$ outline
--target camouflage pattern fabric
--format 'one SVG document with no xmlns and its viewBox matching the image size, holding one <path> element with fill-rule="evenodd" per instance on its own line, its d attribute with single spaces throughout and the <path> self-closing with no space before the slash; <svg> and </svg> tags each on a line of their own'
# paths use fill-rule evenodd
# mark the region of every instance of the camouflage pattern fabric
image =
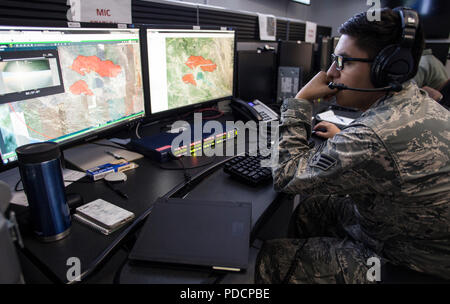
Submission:
<svg viewBox="0 0 450 304">
<path fill-rule="evenodd" d="M 363 244 L 365 248 L 387 259 L 395 265 L 401 265 L 417 271 L 450 279 L 450 116 L 448 111 L 421 91 L 413 81 L 406 82 L 402 91 L 382 98 L 375 103 L 357 119 L 332 138 L 311 149 L 307 142 L 311 128 L 312 103 L 306 100 L 286 99 L 281 109 L 280 141 L 278 147 L 279 158 L 273 157 L 273 173 L 275 189 L 282 192 L 312 195 L 349 195 L 355 206 L 355 216 L 358 223 L 351 232 L 353 241 Z"/>
<path fill-rule="evenodd" d="M 382 259 L 362 243 L 352 239 L 352 232 L 358 229 L 357 217 L 355 217 L 355 207 L 349 196 L 339 196 L 330 195 L 326 196 L 313 196 L 300 203 L 293 217 L 296 224 L 296 239 L 285 239 L 266 241 L 258 257 L 258 267 L 255 279 L 255 283 L 373 283 L 365 277 L 370 267 L 366 265 L 368 258 L 375 257 Z"/>
</svg>

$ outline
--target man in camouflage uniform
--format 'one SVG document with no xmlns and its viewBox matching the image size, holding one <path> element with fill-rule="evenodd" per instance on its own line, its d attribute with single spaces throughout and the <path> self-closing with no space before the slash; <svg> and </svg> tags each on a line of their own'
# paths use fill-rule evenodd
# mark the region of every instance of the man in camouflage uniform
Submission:
<svg viewBox="0 0 450 304">
<path fill-rule="evenodd" d="M 368 93 L 344 91 L 333 91 L 327 87 L 328 81 L 343 83 L 349 87 L 373 88 L 370 78 L 370 62 L 347 62 L 338 72 L 335 61 L 327 72 L 320 72 L 292 99 L 285 100 L 281 108 L 280 141 L 278 147 L 279 158 L 273 168 L 275 190 L 309 196 L 299 206 L 294 215 L 297 226 L 298 239 L 283 239 L 266 241 L 258 258 L 255 274 L 255 283 L 368 283 L 367 272 L 372 265 L 367 265 L 368 259 L 373 257 L 420 272 L 450 280 L 450 113 L 433 100 L 412 81 L 403 82 L 403 90 L 397 93 Z M 308 139 L 310 135 L 313 100 L 335 94 L 338 104 L 361 109 L 364 113 L 347 127 L 332 136 L 322 144 L 313 148 L 308 147 Z M 356 15 L 341 27 L 342 36 L 335 50 L 336 55 L 357 58 L 373 58 L 374 54 L 364 48 L 360 41 L 369 27 L 378 27 L 371 34 L 380 38 L 389 35 L 398 36 L 395 31 L 399 21 L 393 11 L 382 9 L 381 22 L 367 23 L 365 14 Z M 423 47 L 423 33 L 417 37 L 412 51 L 417 66 Z M 331 128 L 322 133 L 330 136 Z M 369 35 L 366 39 L 375 39 Z"/>
</svg>

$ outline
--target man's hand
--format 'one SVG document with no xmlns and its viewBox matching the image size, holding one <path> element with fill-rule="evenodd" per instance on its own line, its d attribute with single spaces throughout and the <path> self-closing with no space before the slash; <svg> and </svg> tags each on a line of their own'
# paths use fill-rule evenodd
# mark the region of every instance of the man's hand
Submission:
<svg viewBox="0 0 450 304">
<path fill-rule="evenodd" d="M 299 91 L 295 98 L 298 99 L 304 99 L 308 100 L 312 102 L 320 98 L 324 98 L 325 100 L 329 99 L 339 91 L 336 89 L 333 90 L 328 87 L 329 80 L 328 82 L 327 75 L 325 72 L 321 71 Z"/>
<path fill-rule="evenodd" d="M 330 138 L 335 137 L 333 136 L 341 131 L 337 126 L 332 123 L 324 121 L 322 121 L 320 122 L 314 126 L 313 130 L 317 131 L 316 132 L 315 134 L 321 137 L 328 138 L 326 139 Z M 326 131 L 318 131 L 318 129 L 321 129 Z"/>
<path fill-rule="evenodd" d="M 443 95 L 438 91 L 430 87 L 426 86 L 425 86 L 421 88 L 422 90 L 426 91 L 431 98 L 438 102 L 443 98 Z"/>
</svg>

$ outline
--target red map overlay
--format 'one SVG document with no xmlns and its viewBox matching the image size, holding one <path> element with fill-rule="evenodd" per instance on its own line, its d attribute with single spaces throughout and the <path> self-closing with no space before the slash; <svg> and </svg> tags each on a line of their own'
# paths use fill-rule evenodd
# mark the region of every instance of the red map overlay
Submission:
<svg viewBox="0 0 450 304">
<path fill-rule="evenodd" d="M 79 55 L 73 62 L 70 68 L 84 77 L 88 73 L 92 72 L 96 72 L 99 76 L 104 77 L 116 77 L 122 70 L 121 66 L 115 64 L 109 60 L 102 60 L 96 56 L 85 56 Z M 89 88 L 86 82 L 81 79 L 70 86 L 70 90 L 72 94 L 79 95 L 83 94 L 93 96 L 93 92 Z"/>
<path fill-rule="evenodd" d="M 115 65 L 112 61 L 108 60 L 102 60 L 96 56 L 85 56 L 79 55 L 74 61 L 71 67 L 71 69 L 83 76 L 87 73 L 94 71 L 102 77 L 116 77 L 120 73 L 122 69 L 120 65 Z"/>
<path fill-rule="evenodd" d="M 197 56 L 191 55 L 185 63 L 190 69 L 194 69 L 195 68 L 200 67 L 201 70 L 207 72 L 212 72 L 217 69 L 217 65 L 215 64 L 210 60 L 205 59 L 201 56 Z M 193 84 L 195 87 L 197 84 L 193 74 L 187 74 L 182 77 L 183 82 Z"/>
<path fill-rule="evenodd" d="M 92 91 L 89 88 L 87 84 L 84 80 L 78 80 L 78 81 L 71 85 L 69 89 L 73 95 L 79 95 L 83 94 L 91 96 L 94 95 Z"/>
<path fill-rule="evenodd" d="M 197 85 L 196 80 L 195 82 L 194 75 L 192 74 L 187 74 L 182 77 L 183 82 L 188 83 L 190 83 L 194 85 L 195 86 Z"/>
</svg>

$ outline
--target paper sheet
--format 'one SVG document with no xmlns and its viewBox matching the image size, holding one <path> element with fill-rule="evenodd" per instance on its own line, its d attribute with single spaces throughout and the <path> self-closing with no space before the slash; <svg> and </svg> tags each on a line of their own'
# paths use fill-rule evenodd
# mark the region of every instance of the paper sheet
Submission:
<svg viewBox="0 0 450 304">
<path fill-rule="evenodd" d="M 324 112 L 317 115 L 317 117 L 321 120 L 327 121 L 332 123 L 346 126 L 350 124 L 354 119 L 349 118 L 341 116 L 335 115 L 335 113 L 331 110 Z"/>
<path fill-rule="evenodd" d="M 10 170 L 6 173 L 1 173 L 0 179 L 7 183 L 10 187 L 12 196 L 11 203 L 12 203 L 24 206 L 28 206 L 28 203 L 26 195 L 24 191 L 15 191 L 15 184 L 19 181 L 20 177 L 19 171 L 17 168 Z M 71 181 L 76 181 L 80 179 L 85 176 L 85 173 L 68 169 L 63 169 L 63 176 L 64 180 Z M 64 182 L 65 188 L 73 182 Z M 21 182 L 18 188 L 21 189 L 22 187 Z"/>
</svg>

